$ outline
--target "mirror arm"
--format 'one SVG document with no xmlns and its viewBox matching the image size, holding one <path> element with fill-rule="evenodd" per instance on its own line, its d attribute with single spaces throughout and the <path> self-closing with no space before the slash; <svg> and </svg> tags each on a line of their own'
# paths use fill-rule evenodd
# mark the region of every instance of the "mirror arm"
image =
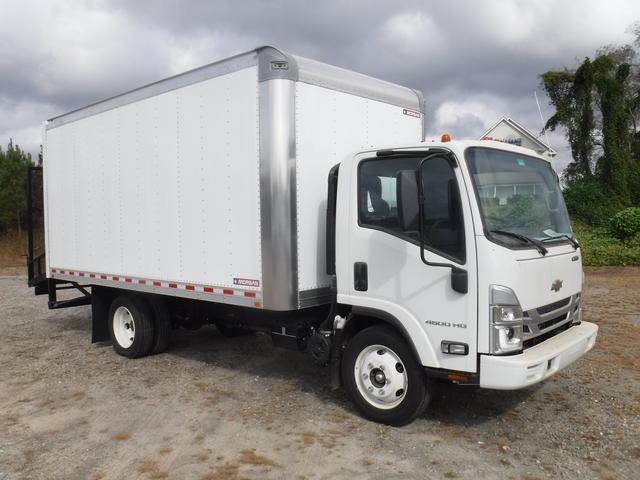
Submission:
<svg viewBox="0 0 640 480">
<path fill-rule="evenodd" d="M 451 286 L 453 290 L 463 294 L 468 293 L 468 275 L 466 270 L 460 268 L 453 264 L 449 263 L 431 262 L 427 260 L 425 256 L 424 239 L 424 205 L 425 201 L 424 197 L 422 175 L 422 164 L 430 158 L 426 156 L 420 163 L 417 172 L 418 189 L 419 215 L 418 221 L 419 229 L 420 253 L 421 259 L 423 263 L 429 266 L 436 267 L 451 268 Z"/>
</svg>

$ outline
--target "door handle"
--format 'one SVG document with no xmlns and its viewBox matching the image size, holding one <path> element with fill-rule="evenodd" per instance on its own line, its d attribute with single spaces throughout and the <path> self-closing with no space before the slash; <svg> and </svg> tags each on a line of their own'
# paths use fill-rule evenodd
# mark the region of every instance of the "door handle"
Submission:
<svg viewBox="0 0 640 480">
<path fill-rule="evenodd" d="M 366 262 L 354 262 L 354 289 L 357 291 L 368 291 L 368 267 Z"/>
</svg>

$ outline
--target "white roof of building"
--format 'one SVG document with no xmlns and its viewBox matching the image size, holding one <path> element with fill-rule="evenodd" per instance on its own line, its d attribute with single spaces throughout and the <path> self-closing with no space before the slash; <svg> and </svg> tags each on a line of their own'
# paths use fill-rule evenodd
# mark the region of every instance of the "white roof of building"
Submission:
<svg viewBox="0 0 640 480">
<path fill-rule="evenodd" d="M 484 133 L 479 139 L 484 139 L 490 135 L 492 131 L 496 129 L 501 123 L 504 123 L 517 132 L 528 139 L 535 144 L 539 145 L 540 149 L 548 151 L 550 156 L 554 156 L 558 153 L 549 146 L 549 145 L 542 141 L 534 134 L 529 130 L 523 126 L 519 124 L 512 119 L 507 117 L 503 117 Z"/>
</svg>

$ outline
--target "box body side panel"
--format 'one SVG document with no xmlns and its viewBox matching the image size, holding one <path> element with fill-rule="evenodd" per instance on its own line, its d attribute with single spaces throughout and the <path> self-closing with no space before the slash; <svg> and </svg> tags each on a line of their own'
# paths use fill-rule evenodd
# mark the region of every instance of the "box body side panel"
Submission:
<svg viewBox="0 0 640 480">
<path fill-rule="evenodd" d="M 260 230 L 257 66 L 253 66 L 157 95 L 47 130 L 44 162 L 47 193 L 48 265 L 54 268 L 123 275 L 167 281 L 234 287 L 234 279 L 257 280 L 259 285 L 244 282 L 243 288 L 259 290 L 262 284 Z"/>
<path fill-rule="evenodd" d="M 320 289 L 330 286 L 330 279 L 326 274 L 326 214 L 327 178 L 330 168 L 340 162 L 351 152 L 366 149 L 378 145 L 401 144 L 422 141 L 422 119 L 415 115 L 407 115 L 403 107 L 305 83 L 298 82 L 296 94 L 296 132 L 297 136 L 296 153 L 298 252 L 298 287 L 300 291 Z"/>
</svg>

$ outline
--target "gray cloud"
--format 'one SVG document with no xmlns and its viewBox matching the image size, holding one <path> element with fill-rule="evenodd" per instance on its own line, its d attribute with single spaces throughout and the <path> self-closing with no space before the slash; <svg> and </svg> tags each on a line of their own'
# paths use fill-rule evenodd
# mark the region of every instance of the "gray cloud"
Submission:
<svg viewBox="0 0 640 480">
<path fill-rule="evenodd" d="M 4 0 L 3 5 L 3 28 L 0 32 L 0 130 L 0 144 L 11 137 L 33 152 L 37 151 L 42 120 L 83 105 L 141 85 L 264 44 L 272 44 L 289 51 L 423 90 L 429 105 L 428 132 L 435 137 L 446 130 L 457 137 L 477 137 L 502 115 L 510 116 L 537 133 L 542 125 L 532 93 L 539 85 L 538 75 L 546 70 L 571 66 L 603 45 L 630 42 L 627 26 L 640 17 L 640 5 L 622 0 L 557 2 L 550 0 L 508 1 L 494 0 L 457 2 L 408 0 L 401 2 L 371 0 L 310 2 L 288 1 L 179 1 L 73 0 L 35 1 Z M 560 152 L 557 164 L 563 167 L 569 160 L 566 143 L 560 134 L 550 135 L 551 145 Z M 543 113 L 547 118 L 552 112 L 540 91 Z"/>
</svg>

